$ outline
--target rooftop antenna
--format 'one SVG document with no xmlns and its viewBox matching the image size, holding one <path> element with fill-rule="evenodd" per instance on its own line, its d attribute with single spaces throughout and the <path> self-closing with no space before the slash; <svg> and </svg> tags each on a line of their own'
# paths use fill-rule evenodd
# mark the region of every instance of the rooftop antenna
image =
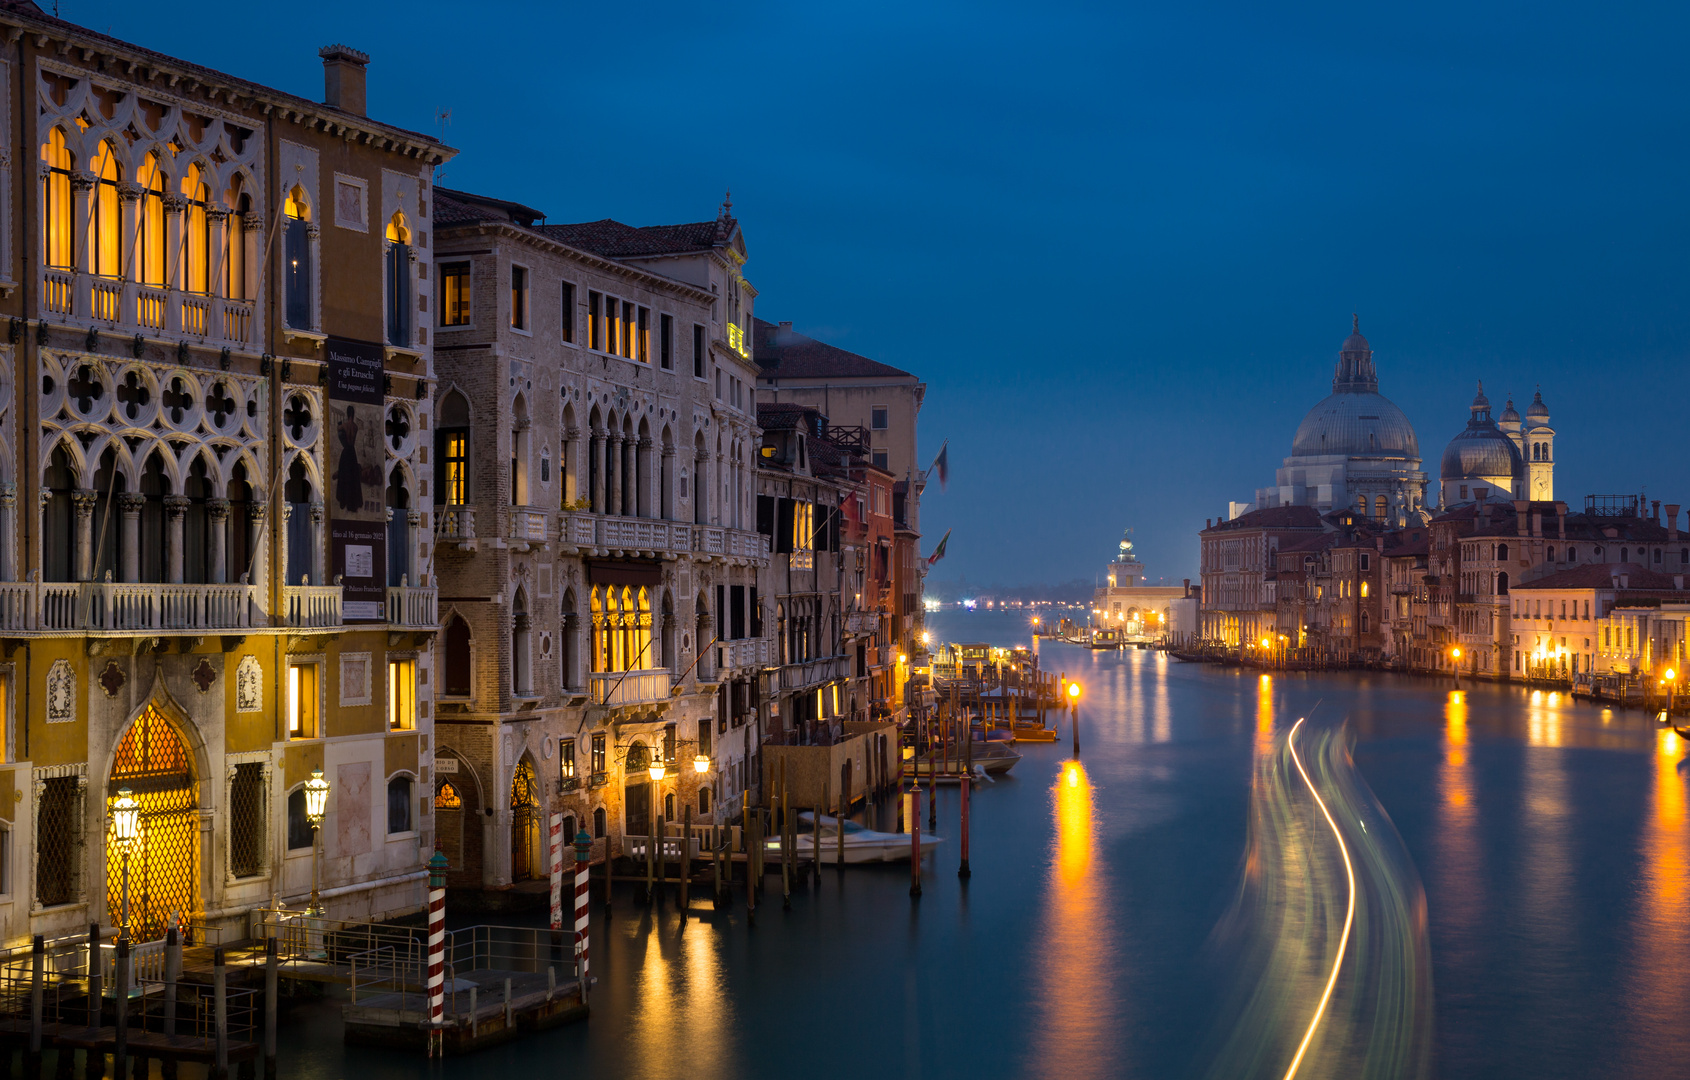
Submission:
<svg viewBox="0 0 1690 1080">
<path fill-rule="evenodd" d="M 451 120 L 452 110 L 448 108 L 437 109 L 435 118 L 439 135 L 438 141 L 444 145 L 446 141 L 445 134 Z M 436 184 L 446 176 L 446 171 L 443 167 L 436 171 L 435 179 Z"/>
</svg>

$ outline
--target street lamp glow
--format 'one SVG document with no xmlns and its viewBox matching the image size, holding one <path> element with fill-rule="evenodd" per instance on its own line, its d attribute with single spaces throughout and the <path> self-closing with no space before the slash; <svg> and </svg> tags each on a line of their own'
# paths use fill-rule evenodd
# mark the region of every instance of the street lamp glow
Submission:
<svg viewBox="0 0 1690 1080">
<path fill-rule="evenodd" d="M 1452 648 L 1452 658 L 1459 660 L 1461 656 L 1461 651 L 1459 647 Z"/>
<path fill-rule="evenodd" d="M 131 789 L 125 787 L 120 789 L 112 807 L 112 816 L 114 837 L 117 843 L 128 849 L 139 839 L 138 817 L 140 804 L 134 799 Z"/>
<path fill-rule="evenodd" d="M 1070 698 L 1077 701 L 1081 693 L 1080 685 L 1076 682 L 1071 682 L 1068 686 L 1067 693 Z"/>
<path fill-rule="evenodd" d="M 696 773 L 701 774 L 707 773 L 710 768 L 710 759 L 702 753 L 695 756 L 693 764 Z"/>
<path fill-rule="evenodd" d="M 648 767 L 648 773 L 652 781 L 657 782 L 662 781 L 666 775 L 666 765 L 660 760 L 655 760 Z"/>
<path fill-rule="evenodd" d="M 324 777 L 323 770 L 317 768 L 304 786 L 306 803 L 306 817 L 315 826 L 321 823 L 325 815 L 326 801 L 331 785 Z"/>
<path fill-rule="evenodd" d="M 1669 668 L 1664 672 L 1666 681 L 1674 681 L 1676 677 L 1675 669 Z"/>
<path fill-rule="evenodd" d="M 931 640 L 931 636 L 929 632 L 924 630 L 921 634 L 921 639 L 924 645 L 929 644 Z"/>
</svg>

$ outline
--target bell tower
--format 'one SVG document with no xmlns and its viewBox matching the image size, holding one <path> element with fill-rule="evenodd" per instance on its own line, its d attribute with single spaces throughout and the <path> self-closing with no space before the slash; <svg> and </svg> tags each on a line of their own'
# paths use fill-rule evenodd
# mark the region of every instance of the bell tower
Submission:
<svg viewBox="0 0 1690 1080">
<path fill-rule="evenodd" d="M 1528 472 L 1528 498 L 1535 501 L 1549 501 L 1554 499 L 1553 472 L 1553 444 L 1555 432 L 1550 425 L 1550 414 L 1538 389 L 1526 414 L 1524 457 Z"/>
</svg>

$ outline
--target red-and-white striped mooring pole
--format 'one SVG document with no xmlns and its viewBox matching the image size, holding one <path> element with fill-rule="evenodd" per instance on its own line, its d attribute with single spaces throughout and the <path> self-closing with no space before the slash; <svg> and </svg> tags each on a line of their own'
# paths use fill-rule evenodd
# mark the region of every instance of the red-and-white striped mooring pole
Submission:
<svg viewBox="0 0 1690 1080">
<path fill-rule="evenodd" d="M 589 962 L 589 866 L 592 838 L 583 827 L 574 838 L 576 868 L 575 881 L 575 947 L 578 958 L 578 972 L 583 1002 L 585 1002 L 588 988 Z"/>
<path fill-rule="evenodd" d="M 429 906 L 427 992 L 429 1013 L 428 1056 L 443 1056 L 445 921 L 445 890 L 448 862 L 442 851 L 437 850 L 428 863 L 429 877 Z"/>
<path fill-rule="evenodd" d="M 553 813 L 550 818 L 549 843 L 550 896 L 551 910 L 551 931 L 560 932 L 563 927 L 563 909 L 562 904 L 563 882 L 563 872 L 561 850 L 562 813 Z"/>
</svg>

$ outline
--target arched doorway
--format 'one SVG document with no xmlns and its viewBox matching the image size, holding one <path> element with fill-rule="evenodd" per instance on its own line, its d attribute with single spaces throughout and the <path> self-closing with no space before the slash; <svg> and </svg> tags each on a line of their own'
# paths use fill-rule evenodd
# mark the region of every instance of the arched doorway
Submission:
<svg viewBox="0 0 1690 1080">
<path fill-rule="evenodd" d="M 629 746 L 624 763 L 624 809 L 625 815 L 624 836 L 649 836 L 652 832 L 652 785 L 649 778 L 650 754 L 644 743 L 636 741 Z"/>
<path fill-rule="evenodd" d="M 513 774 L 511 793 L 511 829 L 512 881 L 530 880 L 543 874 L 544 865 L 540 855 L 540 840 L 538 786 L 531 757 L 525 754 L 519 762 Z"/>
<path fill-rule="evenodd" d="M 174 914 L 185 921 L 200 909 L 199 882 L 199 824 L 197 788 L 192 755 L 174 724 L 153 704 L 149 704 L 128 730 L 117 749 L 107 787 L 107 818 L 120 789 L 128 788 L 139 803 L 139 838 L 129 856 L 129 927 L 132 938 L 143 942 L 163 936 Z M 115 843 L 107 844 L 107 905 L 114 924 L 121 916 L 124 854 Z"/>
</svg>

